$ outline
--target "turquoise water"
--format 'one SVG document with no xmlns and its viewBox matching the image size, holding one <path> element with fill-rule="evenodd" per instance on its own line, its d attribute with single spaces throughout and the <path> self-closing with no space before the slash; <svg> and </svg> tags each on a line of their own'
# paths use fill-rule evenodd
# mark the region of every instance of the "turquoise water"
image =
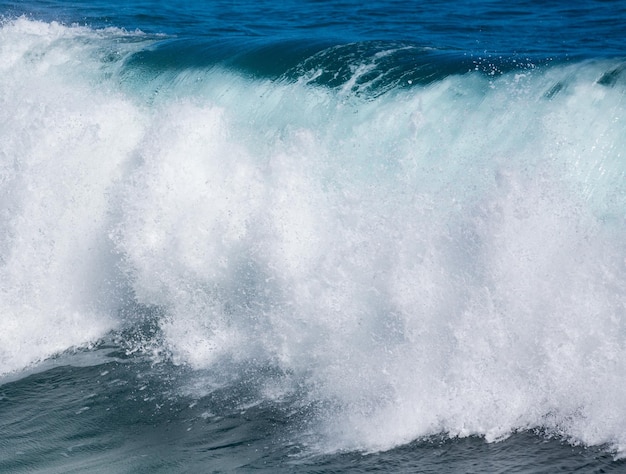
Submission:
<svg viewBox="0 0 626 474">
<path fill-rule="evenodd" d="M 626 442 L 626 276 L 625 83 L 621 2 L 428 2 L 134 2 L 0 1 L 0 471 L 5 472 L 480 472 L 622 472 Z"/>
</svg>

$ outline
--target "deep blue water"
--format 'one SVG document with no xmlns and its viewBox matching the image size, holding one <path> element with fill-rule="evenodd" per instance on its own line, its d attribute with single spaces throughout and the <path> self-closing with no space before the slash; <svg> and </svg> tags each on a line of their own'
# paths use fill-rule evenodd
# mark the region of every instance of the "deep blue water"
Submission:
<svg viewBox="0 0 626 474">
<path fill-rule="evenodd" d="M 516 54 L 549 57 L 590 57 L 623 56 L 623 24 L 626 7 L 621 1 L 601 0 L 574 2 L 554 1 L 544 2 L 517 0 L 507 3 L 483 0 L 415 2 L 389 1 L 361 3 L 350 1 L 331 2 L 315 0 L 299 1 L 266 1 L 252 2 L 179 0 L 175 1 L 137 1 L 132 3 L 121 1 L 50 1 L 36 2 L 2 2 L 3 14 L 11 16 L 26 14 L 35 18 L 82 24 L 96 28 L 112 26 L 195 39 L 242 40 L 249 42 L 256 39 L 268 42 L 291 40 L 325 40 L 335 43 L 375 40 L 408 42 L 423 46 L 467 53 Z"/>
<path fill-rule="evenodd" d="M 288 1 L 0 1 L 0 472 L 511 472 L 624 472 L 626 443 L 626 106 L 625 2 L 614 1 L 549 2 L 468 0 L 422 2 Z"/>
</svg>

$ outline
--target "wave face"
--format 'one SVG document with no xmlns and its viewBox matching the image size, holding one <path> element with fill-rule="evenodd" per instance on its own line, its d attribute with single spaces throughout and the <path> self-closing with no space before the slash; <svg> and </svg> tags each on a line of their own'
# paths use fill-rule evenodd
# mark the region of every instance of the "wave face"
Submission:
<svg viewBox="0 0 626 474">
<path fill-rule="evenodd" d="M 157 59 L 163 51 L 177 51 L 172 39 L 111 28 L 69 27 L 20 18 L 2 23 L 0 42 L 0 374 L 16 372 L 68 349 L 96 344 L 102 338 L 151 323 L 154 335 L 124 342 L 145 354 L 192 368 L 197 381 L 179 390 L 206 394 L 214 384 L 246 379 L 264 400 L 296 399 L 299 406 L 315 406 L 315 418 L 301 435 L 320 450 L 383 450 L 435 433 L 500 440 L 517 431 L 537 429 L 588 445 L 607 445 L 621 456 L 626 448 L 626 261 L 625 62 L 608 59 L 537 65 L 487 61 L 471 65 L 395 43 L 305 48 L 286 43 L 295 60 L 273 79 L 221 60 L 202 65 Z M 389 67 L 384 59 L 408 57 L 429 57 L 421 71 Z"/>
</svg>

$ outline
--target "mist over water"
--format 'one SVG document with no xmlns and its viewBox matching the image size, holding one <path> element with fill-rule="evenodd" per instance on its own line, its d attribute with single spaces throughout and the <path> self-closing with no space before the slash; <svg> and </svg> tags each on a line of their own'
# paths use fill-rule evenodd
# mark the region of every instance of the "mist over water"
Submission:
<svg viewBox="0 0 626 474">
<path fill-rule="evenodd" d="M 181 396 L 205 396 L 217 387 L 248 380 L 259 401 L 299 400 L 296 405 L 314 407 L 313 422 L 298 435 L 319 452 L 386 450 L 429 435 L 482 436 L 493 442 L 519 431 L 536 429 L 576 443 L 605 447 L 622 457 L 626 440 L 626 345 L 626 244 L 624 240 L 626 203 L 623 62 L 609 59 L 509 67 L 503 74 L 482 64 L 424 81 L 376 66 L 385 54 L 399 54 L 396 43 L 371 55 L 341 57 L 345 68 L 334 77 L 322 58 L 337 60 L 337 49 L 321 50 L 277 81 L 221 66 L 142 68 L 163 38 L 111 28 L 100 30 L 20 19 L 3 22 L 0 39 L 0 375 L 17 372 L 47 358 L 152 324 L 151 334 L 123 342 L 130 352 L 142 351 L 157 364 L 165 360 L 197 375 L 177 388 Z"/>
</svg>

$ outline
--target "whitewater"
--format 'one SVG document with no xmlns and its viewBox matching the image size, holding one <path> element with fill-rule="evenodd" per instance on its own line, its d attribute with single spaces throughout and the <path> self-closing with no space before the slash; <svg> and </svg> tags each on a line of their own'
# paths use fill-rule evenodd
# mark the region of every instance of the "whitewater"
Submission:
<svg viewBox="0 0 626 474">
<path fill-rule="evenodd" d="M 66 24 L 23 17 L 4 19 L 0 28 L 0 398 L 12 385 L 60 367 L 93 367 L 105 379 L 113 364 L 141 366 L 144 378 L 168 380 L 163 397 L 193 406 L 221 391 L 245 390 L 233 411 L 263 406 L 281 407 L 290 445 L 309 456 L 383 452 L 434 437 L 500 442 L 527 433 L 609 453 L 616 464 L 626 454 L 626 133 L 626 62 L 611 58 L 535 61 L 518 56 L 456 55 L 397 41 L 289 47 L 294 59 L 272 72 L 250 64 L 247 50 L 232 64 L 219 55 L 189 64 L 181 53 L 189 45 L 168 33 Z M 219 418 L 219 403 L 193 418 L 205 422 Z M 407 59 L 421 58 L 421 67 L 407 66 Z"/>
</svg>

